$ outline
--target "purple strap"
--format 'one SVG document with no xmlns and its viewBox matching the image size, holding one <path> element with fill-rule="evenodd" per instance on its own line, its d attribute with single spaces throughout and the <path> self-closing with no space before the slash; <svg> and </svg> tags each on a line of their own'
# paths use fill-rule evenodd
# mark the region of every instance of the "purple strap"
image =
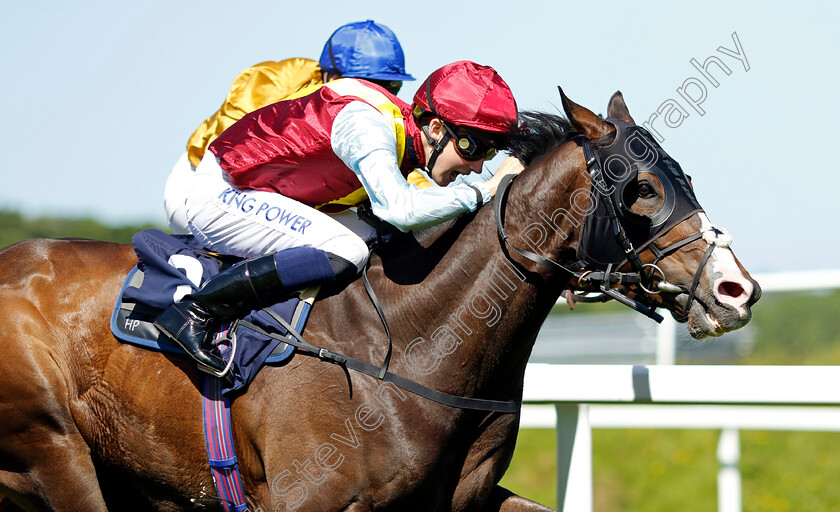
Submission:
<svg viewBox="0 0 840 512">
<path fill-rule="evenodd" d="M 202 386 L 205 436 L 206 440 L 208 458 L 215 485 L 222 508 L 226 512 L 242 512 L 248 509 L 245 499 L 237 463 L 232 436 L 229 400 L 222 395 L 221 379 L 205 374 L 201 372 Z"/>
</svg>

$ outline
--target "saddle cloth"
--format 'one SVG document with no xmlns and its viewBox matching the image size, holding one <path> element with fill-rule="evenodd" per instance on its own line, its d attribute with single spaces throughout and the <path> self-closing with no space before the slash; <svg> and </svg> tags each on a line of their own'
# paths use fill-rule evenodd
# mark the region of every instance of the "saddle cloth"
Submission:
<svg viewBox="0 0 840 512">
<path fill-rule="evenodd" d="M 156 316 L 174 301 L 197 289 L 199 284 L 238 260 L 230 257 L 217 258 L 211 255 L 190 235 L 169 235 L 153 228 L 136 233 L 131 241 L 140 262 L 129 272 L 121 290 L 111 317 L 111 330 L 119 340 L 148 349 L 186 355 L 184 351 L 153 325 Z M 233 381 L 224 384 L 222 393 L 226 395 L 245 389 L 264 364 L 281 364 L 287 362 L 294 352 L 294 346 L 256 332 L 234 322 L 223 327 L 218 346 L 221 355 L 228 362 L 233 358 L 231 369 Z M 303 331 L 314 296 L 309 296 L 306 301 L 296 296 L 269 308 L 285 320 L 299 332 Z M 258 309 L 243 318 L 268 332 L 286 336 L 287 330 L 266 312 Z M 230 340 L 234 335 L 236 340 L 235 347 Z"/>
</svg>

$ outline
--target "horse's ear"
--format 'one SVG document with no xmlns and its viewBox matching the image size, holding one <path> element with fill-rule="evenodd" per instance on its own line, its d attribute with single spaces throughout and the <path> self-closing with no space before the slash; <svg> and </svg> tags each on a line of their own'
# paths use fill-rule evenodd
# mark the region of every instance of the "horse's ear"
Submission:
<svg viewBox="0 0 840 512">
<path fill-rule="evenodd" d="M 608 112 L 608 117 L 614 117 L 634 125 L 636 124 L 630 114 L 625 102 L 622 94 L 620 91 L 616 91 L 612 96 L 609 101 L 607 112 Z"/>
<path fill-rule="evenodd" d="M 571 101 L 564 93 L 561 87 L 558 86 L 561 97 L 564 110 L 569 120 L 577 131 L 589 139 L 598 139 L 610 133 L 614 130 L 613 126 L 606 122 L 600 117 L 589 110 Z"/>
</svg>

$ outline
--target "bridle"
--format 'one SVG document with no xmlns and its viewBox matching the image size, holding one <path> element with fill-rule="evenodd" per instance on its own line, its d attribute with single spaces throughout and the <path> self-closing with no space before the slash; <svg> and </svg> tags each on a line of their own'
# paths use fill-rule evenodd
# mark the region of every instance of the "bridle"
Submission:
<svg viewBox="0 0 840 512">
<path fill-rule="evenodd" d="M 508 192 L 515 175 L 508 175 L 499 184 L 494 204 L 494 211 L 498 236 L 503 247 L 508 246 L 522 256 L 540 265 L 561 270 L 577 281 L 579 287 L 598 285 L 600 295 L 594 297 L 575 295 L 577 301 L 586 302 L 615 300 L 661 323 L 665 319 L 655 311 L 655 307 L 650 307 L 620 292 L 614 285 L 638 284 L 646 298 L 662 293 L 689 293 L 684 315 L 676 321 L 686 321 L 704 268 L 716 246 L 716 241 L 707 239 L 700 231 L 662 249 L 654 245 L 655 239 L 638 248 L 634 247 L 621 220 L 613 197 L 610 193 L 594 148 L 590 140 L 579 136 L 576 141 L 581 144 L 586 162 L 586 168 L 598 200 L 602 201 L 609 216 L 610 224 L 615 241 L 620 245 L 626 260 L 618 264 L 608 263 L 604 270 L 585 270 L 595 263 L 585 258 L 566 266 L 528 250 L 516 247 L 511 243 L 504 227 L 504 215 Z M 687 288 L 667 282 L 664 271 L 657 265 L 663 258 L 689 244 L 700 239 L 706 239 L 708 247 L 695 274 L 691 287 Z M 656 259 L 651 263 L 643 264 L 639 255 L 649 249 Z M 652 282 L 657 270 L 662 278 L 654 291 Z M 634 271 L 628 272 L 619 272 L 625 262 L 629 262 Z M 607 233 L 598 233 L 603 243 L 609 243 Z M 645 269 L 651 269 L 649 276 Z"/>
</svg>

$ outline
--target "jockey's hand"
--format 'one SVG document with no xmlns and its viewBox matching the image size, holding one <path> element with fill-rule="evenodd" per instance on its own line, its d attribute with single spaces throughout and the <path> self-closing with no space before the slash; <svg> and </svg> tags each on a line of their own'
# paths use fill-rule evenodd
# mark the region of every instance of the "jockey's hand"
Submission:
<svg viewBox="0 0 840 512">
<path fill-rule="evenodd" d="M 504 177 L 511 174 L 519 174 L 524 168 L 523 164 L 514 156 L 508 156 L 503 162 L 493 177 L 492 177 L 484 183 L 489 187 L 491 196 L 495 196 L 499 184 Z"/>
</svg>

